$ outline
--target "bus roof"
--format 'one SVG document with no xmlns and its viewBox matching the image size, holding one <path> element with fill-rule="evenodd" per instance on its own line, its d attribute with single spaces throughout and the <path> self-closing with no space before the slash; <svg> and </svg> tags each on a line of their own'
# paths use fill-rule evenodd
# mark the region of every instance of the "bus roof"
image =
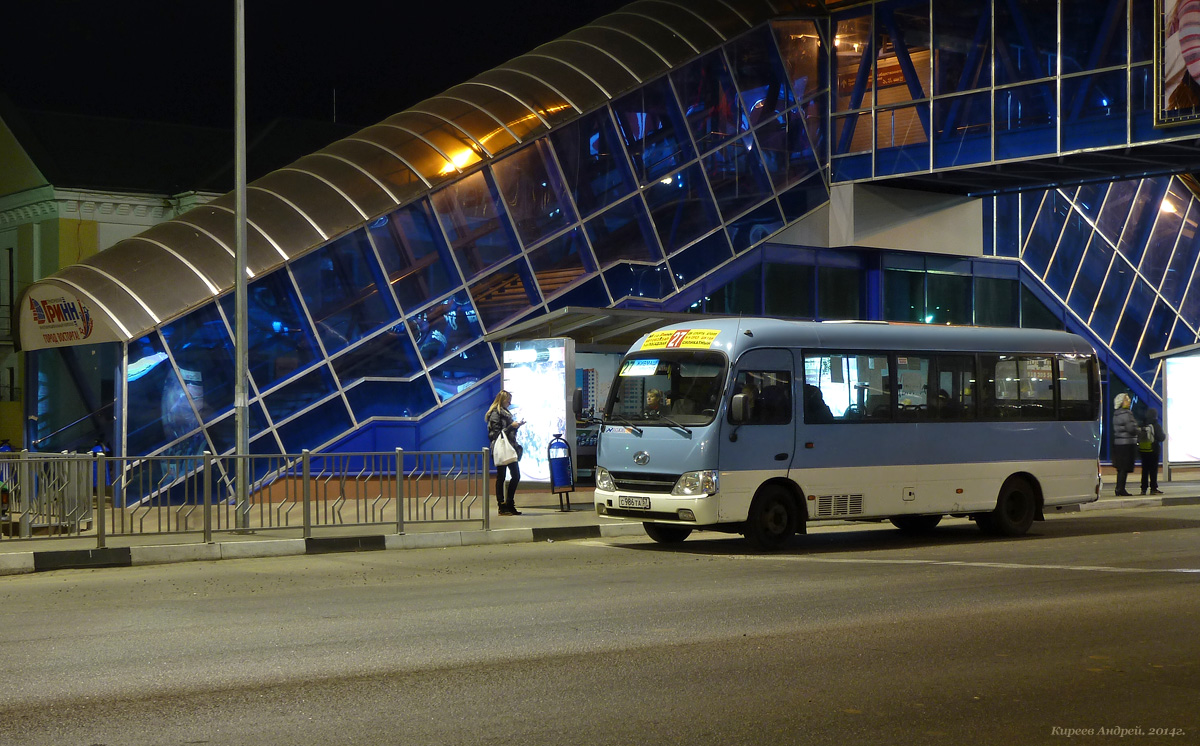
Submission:
<svg viewBox="0 0 1200 746">
<path fill-rule="evenodd" d="M 965 326 L 948 326 L 883 322 L 810 322 L 763 318 L 742 317 L 738 318 L 698 318 L 694 321 L 669 325 L 642 336 L 630 348 L 630 352 L 660 349 L 720 349 L 734 359 L 744 350 L 761 347 L 812 347 L 853 350 L 954 351 L 1019 353 L 1056 353 L 1094 354 L 1093 348 L 1081 337 L 1067 332 L 1037 329 Z"/>
</svg>

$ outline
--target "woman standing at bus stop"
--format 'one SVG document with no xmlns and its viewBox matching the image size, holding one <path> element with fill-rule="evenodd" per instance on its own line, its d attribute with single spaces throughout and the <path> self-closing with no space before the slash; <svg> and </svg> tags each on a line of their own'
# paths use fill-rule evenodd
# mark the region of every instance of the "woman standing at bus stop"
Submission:
<svg viewBox="0 0 1200 746">
<path fill-rule="evenodd" d="M 1138 423 L 1130 409 L 1131 399 L 1127 393 L 1120 393 L 1114 399 L 1114 409 L 1112 419 L 1112 438 L 1111 461 L 1117 472 L 1115 494 L 1119 496 L 1131 496 L 1126 489 L 1126 480 L 1128 475 L 1134 468 L 1138 436 Z"/>
</svg>

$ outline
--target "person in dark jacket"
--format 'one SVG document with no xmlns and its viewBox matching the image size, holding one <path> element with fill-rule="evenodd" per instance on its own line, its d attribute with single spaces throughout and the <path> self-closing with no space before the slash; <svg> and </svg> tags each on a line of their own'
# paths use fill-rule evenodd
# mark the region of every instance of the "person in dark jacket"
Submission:
<svg viewBox="0 0 1200 746">
<path fill-rule="evenodd" d="M 1146 412 L 1143 427 L 1152 430 L 1152 437 L 1148 440 L 1143 437 L 1139 437 L 1139 448 L 1142 469 L 1141 474 L 1141 494 L 1146 495 L 1149 488 L 1151 494 L 1164 494 L 1158 488 L 1157 478 L 1161 456 L 1162 444 L 1165 440 L 1166 434 L 1158 419 L 1158 413 L 1156 409 L 1150 407 Z"/>
<path fill-rule="evenodd" d="M 1127 476 L 1134 468 L 1138 436 L 1138 423 L 1130 409 L 1131 400 L 1128 394 L 1120 393 L 1114 399 L 1114 409 L 1112 417 L 1112 438 L 1111 461 L 1117 472 L 1115 494 L 1119 496 L 1131 496 L 1126 489 Z"/>
<path fill-rule="evenodd" d="M 517 451 L 519 460 L 521 450 L 516 441 L 516 432 L 526 421 L 515 422 L 508 408 L 511 403 L 511 393 L 501 389 L 485 414 L 488 430 L 488 443 L 493 444 L 502 432 Z M 518 460 L 506 465 L 498 465 L 495 487 L 496 497 L 500 515 L 520 515 L 514 504 L 515 493 L 520 480 Z M 509 477 L 506 493 L 505 488 L 506 471 Z"/>
</svg>

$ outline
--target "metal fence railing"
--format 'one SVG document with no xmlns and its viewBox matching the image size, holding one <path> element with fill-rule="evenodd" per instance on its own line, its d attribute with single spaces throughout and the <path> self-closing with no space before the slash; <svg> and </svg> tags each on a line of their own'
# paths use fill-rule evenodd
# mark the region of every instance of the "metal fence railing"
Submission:
<svg viewBox="0 0 1200 746">
<path fill-rule="evenodd" d="M 99 549 L 127 537 L 164 536 L 195 542 L 212 542 L 215 534 L 294 533 L 306 538 L 361 527 L 397 534 L 435 524 L 467 524 L 490 529 L 488 498 L 490 455 L 487 448 L 477 451 L 442 451 L 320 454 L 307 451 L 294 455 L 109 457 L 103 454 L 0 453 L 0 541 L 94 537 Z M 239 500 L 236 481 L 239 462 L 247 470 L 248 496 Z"/>
</svg>

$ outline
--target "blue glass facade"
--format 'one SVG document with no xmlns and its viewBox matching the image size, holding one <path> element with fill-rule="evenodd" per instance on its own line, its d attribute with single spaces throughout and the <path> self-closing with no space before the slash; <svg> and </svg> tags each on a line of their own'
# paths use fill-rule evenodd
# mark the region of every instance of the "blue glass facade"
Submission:
<svg viewBox="0 0 1200 746">
<path fill-rule="evenodd" d="M 261 453 L 338 446 L 387 420 L 405 443 L 483 446 L 477 403 L 498 387 L 498 353 L 482 336 L 525 318 L 569 305 L 944 323 L 1063 326 L 1091 338 L 1120 383 L 1151 399 L 1162 390 L 1152 352 L 1196 341 L 1200 324 L 1200 285 L 1195 286 L 1200 206 L 1185 181 L 1171 176 L 1059 186 L 1048 176 L 1039 188 L 985 197 L 985 257 L 962 259 L 850 249 L 818 249 L 770 244 L 771 237 L 828 202 L 830 182 L 879 179 L 1152 140 L 1152 31 L 1148 0 L 1085 3 L 1080 0 L 888 0 L 813 19 L 774 20 L 719 43 L 712 26 L 679 18 L 707 47 L 673 48 L 671 65 L 641 54 L 603 56 L 556 68 L 586 105 L 575 115 L 529 75 L 492 73 L 454 93 L 326 149 L 338 158 L 379 165 L 375 182 L 397 205 L 343 229 L 254 278 L 249 287 L 251 441 Z M 86 447 L 99 438 L 124 455 L 227 453 L 233 448 L 233 300 L 230 293 L 166 321 L 126 346 L 111 345 L 85 361 L 77 351 L 41 350 L 30 353 L 38 420 L 29 442 L 44 450 Z M 659 70 L 631 89 L 631 70 Z M 73 392 L 56 405 L 48 394 L 56 386 Z M 452 135 L 434 126 L 433 114 L 455 125 Z M 80 376 L 98 382 L 90 388 L 69 385 Z"/>
</svg>

